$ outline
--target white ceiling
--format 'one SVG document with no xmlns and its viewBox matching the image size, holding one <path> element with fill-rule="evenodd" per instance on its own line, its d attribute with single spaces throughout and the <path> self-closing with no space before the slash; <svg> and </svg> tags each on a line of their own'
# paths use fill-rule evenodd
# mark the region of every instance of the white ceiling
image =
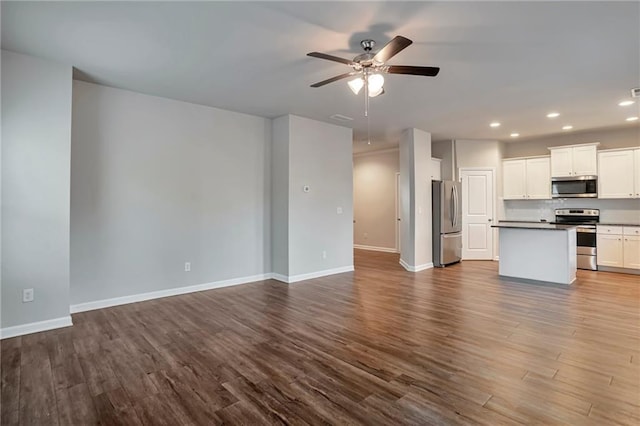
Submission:
<svg viewBox="0 0 640 426">
<path fill-rule="evenodd" d="M 508 139 L 513 130 L 524 138 L 558 133 L 563 124 L 571 124 L 578 130 L 624 125 L 626 116 L 638 115 L 638 103 L 625 109 L 616 105 L 640 84 L 640 3 L 582 2 L 237 2 L 2 2 L 2 48 L 47 58 L 76 67 L 76 78 L 145 93 L 267 117 L 290 113 L 330 122 L 329 116 L 337 113 L 354 118 L 355 150 L 365 149 L 366 130 L 363 95 L 355 96 L 348 90 L 345 80 L 315 89 L 308 85 L 348 71 L 348 66 L 305 56 L 307 52 L 318 51 L 349 58 L 361 53 L 359 41 L 371 37 L 381 46 L 399 33 L 415 42 L 388 63 L 398 65 L 440 66 L 442 71 L 436 78 L 388 75 L 385 82 L 386 94 L 371 101 L 371 128 L 373 148 L 396 142 L 402 129 L 412 127 L 430 131 L 435 139 Z M 562 115 L 553 121 L 544 116 L 553 109 Z M 504 123 L 496 130 L 487 126 L 493 119 Z"/>
</svg>

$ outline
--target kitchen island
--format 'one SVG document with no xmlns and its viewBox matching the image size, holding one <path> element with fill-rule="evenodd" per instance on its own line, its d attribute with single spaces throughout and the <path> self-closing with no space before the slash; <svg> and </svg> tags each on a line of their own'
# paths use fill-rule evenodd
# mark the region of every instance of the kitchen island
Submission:
<svg viewBox="0 0 640 426">
<path fill-rule="evenodd" d="M 573 283 L 576 278 L 577 261 L 576 254 L 576 226 L 553 224 L 542 222 L 500 222 L 492 226 L 499 229 L 499 275 L 505 277 L 531 281 L 568 285 Z"/>
</svg>

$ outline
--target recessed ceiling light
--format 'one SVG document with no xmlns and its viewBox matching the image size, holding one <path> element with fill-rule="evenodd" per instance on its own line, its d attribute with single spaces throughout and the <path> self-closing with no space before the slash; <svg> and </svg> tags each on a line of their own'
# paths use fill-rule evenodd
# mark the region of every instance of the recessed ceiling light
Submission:
<svg viewBox="0 0 640 426">
<path fill-rule="evenodd" d="M 551 118 L 557 118 L 560 114 L 557 112 L 552 112 L 546 115 L 548 116 L 546 117 Z"/>
<path fill-rule="evenodd" d="M 634 121 L 638 120 L 638 117 L 636 116 L 632 116 L 634 117 L 630 117 L 626 118 L 626 121 Z"/>
<path fill-rule="evenodd" d="M 518 137 L 521 135 L 518 133 L 511 133 L 510 136 L 514 138 Z"/>
<path fill-rule="evenodd" d="M 562 130 L 569 130 L 573 129 L 573 126 L 571 125 L 566 125 L 562 127 Z"/>
<path fill-rule="evenodd" d="M 624 100 L 626 101 L 622 101 L 617 105 L 622 106 L 629 106 L 635 103 L 634 101 L 630 100 Z"/>
<path fill-rule="evenodd" d="M 491 124 L 490 122 L 490 127 L 495 128 L 499 127 L 502 124 L 498 122 L 492 122 Z"/>
</svg>

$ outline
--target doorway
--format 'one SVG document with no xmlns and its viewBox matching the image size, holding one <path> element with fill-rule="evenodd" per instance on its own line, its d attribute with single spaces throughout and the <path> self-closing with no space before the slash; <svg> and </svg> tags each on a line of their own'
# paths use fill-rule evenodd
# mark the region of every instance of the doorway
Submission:
<svg viewBox="0 0 640 426">
<path fill-rule="evenodd" d="M 459 174 L 462 185 L 462 235 L 463 241 L 462 260 L 494 260 L 494 231 L 492 227 L 495 209 L 495 168 L 461 168 Z"/>
</svg>

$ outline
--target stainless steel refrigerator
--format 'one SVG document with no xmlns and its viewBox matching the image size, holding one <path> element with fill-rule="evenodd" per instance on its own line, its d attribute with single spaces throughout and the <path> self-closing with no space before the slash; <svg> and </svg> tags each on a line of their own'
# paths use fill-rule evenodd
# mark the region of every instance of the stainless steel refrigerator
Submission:
<svg viewBox="0 0 640 426">
<path fill-rule="evenodd" d="M 442 267 L 461 261 L 462 243 L 462 232 L 461 183 L 453 181 L 432 181 L 432 207 L 433 229 L 433 262 L 435 267 Z"/>
</svg>

